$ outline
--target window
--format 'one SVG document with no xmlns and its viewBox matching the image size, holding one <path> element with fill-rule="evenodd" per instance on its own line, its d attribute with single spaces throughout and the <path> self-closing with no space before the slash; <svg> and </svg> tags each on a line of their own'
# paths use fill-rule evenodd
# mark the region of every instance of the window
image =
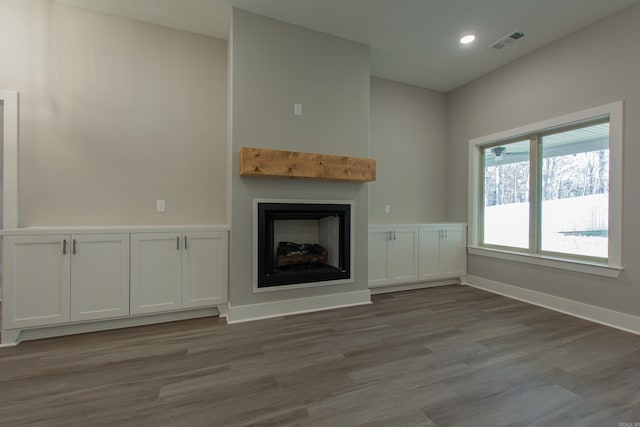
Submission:
<svg viewBox="0 0 640 427">
<path fill-rule="evenodd" d="M 483 148 L 484 172 L 483 236 L 482 243 L 491 245 L 520 248 L 529 248 L 530 174 L 530 140 L 523 140 L 506 144 Z"/>
<path fill-rule="evenodd" d="M 541 136 L 542 168 L 540 184 L 541 204 L 540 227 L 539 235 L 541 239 L 540 250 L 544 252 L 552 252 L 604 259 L 608 258 L 608 213 L 609 191 L 609 124 L 608 119 L 605 123 L 601 123 Z"/>
<path fill-rule="evenodd" d="M 492 256 L 601 274 L 616 277 L 621 269 L 621 225 L 622 103 L 620 102 L 470 141 L 470 209 L 469 213 L 470 253 Z"/>
</svg>

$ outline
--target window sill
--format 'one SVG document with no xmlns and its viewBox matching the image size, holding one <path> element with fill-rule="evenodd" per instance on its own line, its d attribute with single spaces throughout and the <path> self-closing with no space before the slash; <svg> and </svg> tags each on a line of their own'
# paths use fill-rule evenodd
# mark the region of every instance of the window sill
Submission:
<svg viewBox="0 0 640 427">
<path fill-rule="evenodd" d="M 585 261 L 564 259 L 545 256 L 535 254 L 521 253 L 503 250 L 473 246 L 468 246 L 468 253 L 474 255 L 483 256 L 507 260 L 572 271 L 613 278 L 619 277 L 620 273 L 624 267 Z"/>
</svg>

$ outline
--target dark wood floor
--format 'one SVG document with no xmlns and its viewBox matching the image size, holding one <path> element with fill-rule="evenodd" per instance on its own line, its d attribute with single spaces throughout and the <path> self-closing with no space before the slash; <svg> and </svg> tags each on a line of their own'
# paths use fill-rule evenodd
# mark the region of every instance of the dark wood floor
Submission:
<svg viewBox="0 0 640 427">
<path fill-rule="evenodd" d="M 211 425 L 428 426 L 562 426 L 586 425 L 619 427 L 619 423 L 640 423 L 640 337 L 463 286 L 450 286 L 376 296 L 372 305 L 227 326 L 222 319 L 211 318 L 29 342 L 0 350 L 0 425 L 107 425 L 200 426 Z"/>
</svg>

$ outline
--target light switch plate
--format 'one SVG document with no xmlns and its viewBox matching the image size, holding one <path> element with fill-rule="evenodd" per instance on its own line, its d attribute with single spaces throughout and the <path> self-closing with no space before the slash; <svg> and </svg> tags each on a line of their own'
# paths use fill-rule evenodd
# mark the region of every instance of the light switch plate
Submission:
<svg viewBox="0 0 640 427">
<path fill-rule="evenodd" d="M 156 203 L 156 208 L 157 212 L 166 212 L 166 205 L 165 200 L 157 200 Z"/>
<path fill-rule="evenodd" d="M 294 104 L 294 115 L 297 116 L 302 116 L 302 104 Z"/>
</svg>

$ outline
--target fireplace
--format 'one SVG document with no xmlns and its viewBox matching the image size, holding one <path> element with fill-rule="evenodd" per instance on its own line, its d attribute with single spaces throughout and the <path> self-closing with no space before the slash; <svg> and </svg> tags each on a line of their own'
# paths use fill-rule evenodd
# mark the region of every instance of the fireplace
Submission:
<svg viewBox="0 0 640 427">
<path fill-rule="evenodd" d="M 257 261 L 256 290 L 272 290 L 280 286 L 295 287 L 352 282 L 351 229 L 352 203 L 286 202 L 256 201 L 256 255 Z"/>
</svg>

